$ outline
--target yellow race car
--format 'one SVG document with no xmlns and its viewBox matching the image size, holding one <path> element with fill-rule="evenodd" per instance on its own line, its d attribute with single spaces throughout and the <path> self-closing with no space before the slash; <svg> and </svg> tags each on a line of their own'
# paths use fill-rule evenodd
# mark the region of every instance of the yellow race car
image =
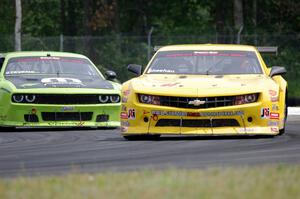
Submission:
<svg viewBox="0 0 300 199">
<path fill-rule="evenodd" d="M 202 45 L 173 45 L 159 48 L 142 74 L 142 66 L 134 64 L 128 65 L 128 70 L 139 76 L 126 82 L 122 86 L 121 133 L 125 139 L 150 138 L 156 138 L 163 135 L 279 135 L 284 133 L 287 110 L 286 102 L 287 94 L 287 83 L 282 76 L 286 71 L 285 67 L 274 66 L 268 69 L 259 52 L 271 52 L 278 48 L 257 47 L 242 45 L 222 45 L 204 44 Z"/>
</svg>

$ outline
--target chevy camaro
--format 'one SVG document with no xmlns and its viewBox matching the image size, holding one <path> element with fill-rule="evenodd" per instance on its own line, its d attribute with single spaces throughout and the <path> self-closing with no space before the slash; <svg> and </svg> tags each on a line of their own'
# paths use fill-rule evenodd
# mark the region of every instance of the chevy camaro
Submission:
<svg viewBox="0 0 300 199">
<path fill-rule="evenodd" d="M 130 64 L 127 69 L 139 76 L 126 82 L 122 85 L 121 132 L 126 139 L 147 138 L 158 137 L 162 135 L 279 135 L 284 133 L 287 110 L 286 102 L 287 94 L 287 83 L 281 75 L 286 73 L 285 67 L 274 66 L 268 69 L 259 52 L 268 52 L 268 48 L 259 48 L 243 45 L 220 45 L 205 44 L 201 45 L 178 45 L 161 47 L 155 54 L 146 67 L 143 73 L 141 65 Z"/>
<path fill-rule="evenodd" d="M 70 53 L 52 52 L 14 52 L 3 54 L 0 58 L 0 65 L 1 69 L 0 78 L 0 128 L 9 127 L 118 127 L 120 124 L 119 113 L 120 115 L 120 97 L 121 85 L 110 80 L 114 79 L 116 75 L 113 71 L 106 71 L 106 79 L 92 62 L 86 57 L 82 55 Z"/>
</svg>

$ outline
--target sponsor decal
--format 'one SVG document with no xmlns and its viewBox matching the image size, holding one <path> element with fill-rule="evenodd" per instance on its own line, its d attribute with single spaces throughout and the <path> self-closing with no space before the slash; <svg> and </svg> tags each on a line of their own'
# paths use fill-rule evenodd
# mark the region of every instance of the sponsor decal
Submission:
<svg viewBox="0 0 300 199">
<path fill-rule="evenodd" d="M 152 116 L 152 118 L 154 121 L 158 121 L 158 114 L 157 116 L 156 114 Z"/>
<path fill-rule="evenodd" d="M 279 122 L 272 121 L 268 121 L 267 125 L 270 126 L 278 126 L 279 124 Z"/>
<path fill-rule="evenodd" d="M 172 83 L 162 84 L 161 87 L 172 87 L 177 85 L 181 83 L 178 82 L 174 82 L 176 83 Z"/>
<path fill-rule="evenodd" d="M 273 90 L 269 90 L 270 100 L 273 102 L 278 102 L 279 101 L 279 97 L 277 91 Z"/>
<path fill-rule="evenodd" d="M 128 119 L 135 119 L 136 117 L 135 109 L 128 109 Z"/>
<path fill-rule="evenodd" d="M 175 70 L 165 69 L 150 69 L 149 72 L 152 73 L 175 73 Z"/>
<path fill-rule="evenodd" d="M 270 98 L 271 102 L 278 102 L 279 101 L 279 97 L 277 95 L 276 97 L 272 97 Z"/>
<path fill-rule="evenodd" d="M 261 118 L 269 118 L 270 114 L 270 109 L 268 108 L 262 108 L 261 111 Z"/>
<path fill-rule="evenodd" d="M 273 104 L 272 107 L 272 111 L 278 111 L 279 110 L 279 106 L 275 104 Z"/>
<path fill-rule="evenodd" d="M 249 133 L 257 131 L 257 128 L 249 127 L 245 127 L 247 128 L 239 128 L 236 130 L 240 133 L 247 133 L 248 132 Z"/>
<path fill-rule="evenodd" d="M 121 132 L 127 132 L 128 131 L 128 127 L 125 126 L 121 126 Z"/>
<path fill-rule="evenodd" d="M 276 132 L 276 134 L 279 130 L 278 127 L 272 127 L 270 128 L 272 132 Z"/>
<path fill-rule="evenodd" d="M 130 126 L 130 123 L 127 121 L 121 121 L 121 125 L 122 127 L 126 127 Z"/>
<path fill-rule="evenodd" d="M 77 126 L 81 127 L 82 126 L 83 126 L 85 122 L 83 121 L 79 121 L 81 122 L 77 123 Z"/>
<path fill-rule="evenodd" d="M 126 96 L 128 96 L 130 94 L 130 90 L 125 90 L 124 92 L 123 90 L 123 95 Z"/>
<path fill-rule="evenodd" d="M 269 90 L 269 95 L 273 97 L 276 96 L 277 96 L 277 92 L 274 90 Z"/>
<path fill-rule="evenodd" d="M 235 115 L 239 116 L 244 115 L 244 111 L 227 111 L 225 112 L 204 112 L 200 113 L 200 116 L 206 117 L 210 116 L 208 117 L 213 116 L 237 116 Z"/>
<path fill-rule="evenodd" d="M 40 57 L 41 60 L 60 60 L 60 58 L 58 57 L 54 57 L 50 56 L 48 57 Z"/>
<path fill-rule="evenodd" d="M 170 111 L 152 111 L 152 114 L 155 115 L 172 116 L 183 116 L 200 117 L 204 117 L 227 116 L 234 116 L 238 115 L 239 116 L 244 115 L 244 111 L 233 111 L 215 112 L 202 112 L 198 113 L 190 112 Z"/>
<path fill-rule="evenodd" d="M 24 71 L 8 71 L 5 73 L 6 75 L 15 74 L 33 74 L 38 72 L 32 71 L 22 70 Z"/>
<path fill-rule="evenodd" d="M 7 115 L 0 115 L 0 120 L 6 120 L 7 119 Z"/>
<path fill-rule="evenodd" d="M 126 112 L 127 111 L 127 107 L 123 105 L 121 107 L 121 111 Z"/>
<path fill-rule="evenodd" d="M 146 115 L 150 113 L 151 112 L 143 110 L 143 115 Z"/>
<path fill-rule="evenodd" d="M 81 80 L 73 78 L 62 78 L 59 77 L 55 78 L 45 78 L 41 79 L 41 81 L 44 85 L 53 84 L 55 85 L 70 84 L 83 85 Z"/>
<path fill-rule="evenodd" d="M 127 112 L 121 112 L 120 115 L 121 119 L 128 119 L 128 115 Z"/>
<path fill-rule="evenodd" d="M 187 116 L 187 113 L 179 111 L 152 111 L 152 114 L 154 115 L 158 115 L 173 116 Z"/>
<path fill-rule="evenodd" d="M 270 119 L 279 119 L 279 113 L 275 113 L 271 112 L 270 115 Z"/>
<path fill-rule="evenodd" d="M 200 115 L 200 113 L 198 112 L 189 112 L 188 111 L 187 116 L 194 117 L 199 117 Z"/>
<path fill-rule="evenodd" d="M 187 103 L 190 105 L 198 106 L 202 105 L 206 103 L 206 101 L 202 101 L 197 99 L 196 100 L 190 101 Z"/>
<path fill-rule="evenodd" d="M 127 103 L 128 99 L 127 97 L 122 97 L 122 103 Z"/>
<path fill-rule="evenodd" d="M 195 54 L 202 54 L 203 56 L 203 54 L 207 55 L 207 54 L 211 55 L 212 54 L 218 54 L 218 52 L 216 51 L 194 51 Z"/>
<path fill-rule="evenodd" d="M 58 122 L 53 121 L 52 122 L 48 122 L 48 125 L 53 126 L 69 126 L 75 124 L 75 125 L 79 123 L 77 123 L 72 121 L 68 122 L 67 121 L 63 122 L 56 121 Z"/>
<path fill-rule="evenodd" d="M 73 111 L 75 108 L 71 106 L 65 106 L 61 108 L 61 111 Z"/>
</svg>

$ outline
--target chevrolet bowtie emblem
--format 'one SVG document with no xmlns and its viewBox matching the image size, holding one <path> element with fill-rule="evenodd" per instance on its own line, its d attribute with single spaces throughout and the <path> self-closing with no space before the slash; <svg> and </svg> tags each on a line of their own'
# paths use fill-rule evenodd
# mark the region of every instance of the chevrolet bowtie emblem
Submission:
<svg viewBox="0 0 300 199">
<path fill-rule="evenodd" d="M 205 104 L 205 101 L 203 101 L 196 99 L 198 100 L 189 101 L 188 104 L 190 105 L 199 106 Z"/>
</svg>

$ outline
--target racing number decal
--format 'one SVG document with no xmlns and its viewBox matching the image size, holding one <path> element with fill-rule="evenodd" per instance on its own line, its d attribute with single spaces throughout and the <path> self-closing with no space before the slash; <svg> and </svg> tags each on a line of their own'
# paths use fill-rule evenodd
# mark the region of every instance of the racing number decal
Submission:
<svg viewBox="0 0 300 199">
<path fill-rule="evenodd" d="M 135 113 L 135 109 L 128 109 L 128 119 L 135 119 L 136 117 Z"/>
</svg>

